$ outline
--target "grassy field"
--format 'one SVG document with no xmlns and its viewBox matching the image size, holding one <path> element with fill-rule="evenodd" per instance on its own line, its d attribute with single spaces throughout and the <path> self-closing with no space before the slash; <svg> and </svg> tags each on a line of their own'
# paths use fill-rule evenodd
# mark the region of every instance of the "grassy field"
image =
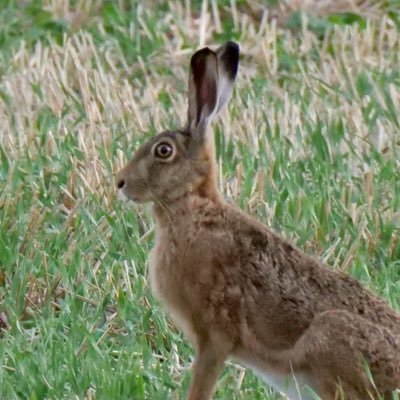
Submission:
<svg viewBox="0 0 400 400">
<path fill-rule="evenodd" d="M 149 207 L 131 208 L 117 200 L 113 175 L 132 154 L 137 145 L 162 129 L 178 127 L 186 117 L 186 87 L 189 55 L 203 44 L 217 45 L 228 38 L 240 42 L 242 53 L 237 87 L 228 108 L 214 126 L 220 170 L 220 185 L 226 197 L 300 246 L 336 268 L 347 271 L 400 309 L 400 6 L 397 1 L 363 1 L 353 10 L 343 1 L 332 2 L 317 0 L 302 14 L 285 1 L 146 1 L 56 0 L 3 2 L 0 9 L 0 392 L 0 399 L 178 399 L 187 391 L 193 353 L 188 341 L 177 331 L 152 296 L 146 278 L 146 260 L 153 241 L 153 223 Z M 221 376 L 215 399 L 280 399 L 250 372 L 230 363 Z M 268 2 L 270 6 L 268 15 L 260 6 Z"/>
</svg>

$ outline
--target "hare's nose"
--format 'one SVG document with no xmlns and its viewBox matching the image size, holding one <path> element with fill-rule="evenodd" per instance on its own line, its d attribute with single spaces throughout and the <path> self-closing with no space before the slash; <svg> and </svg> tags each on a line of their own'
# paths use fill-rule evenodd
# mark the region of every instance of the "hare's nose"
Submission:
<svg viewBox="0 0 400 400">
<path fill-rule="evenodd" d="M 125 185 L 125 181 L 124 179 L 120 179 L 117 181 L 117 185 L 118 189 L 122 189 Z"/>
</svg>

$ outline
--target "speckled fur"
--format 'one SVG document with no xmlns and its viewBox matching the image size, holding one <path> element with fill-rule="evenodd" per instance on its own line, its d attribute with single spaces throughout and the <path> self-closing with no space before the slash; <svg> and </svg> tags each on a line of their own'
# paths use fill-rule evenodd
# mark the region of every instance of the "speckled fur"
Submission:
<svg viewBox="0 0 400 400">
<path fill-rule="evenodd" d="M 149 269 L 151 288 L 178 326 L 192 342 L 196 350 L 192 383 L 188 396 L 188 400 L 207 400 L 211 398 L 218 375 L 227 357 L 233 357 L 250 367 L 291 399 L 311 399 L 305 386 L 309 387 L 324 400 L 338 399 L 341 392 L 346 399 L 365 399 L 390 398 L 390 392 L 400 387 L 400 316 L 385 303 L 349 276 L 325 266 L 316 259 L 307 255 L 265 226 L 224 201 L 216 186 L 216 166 L 213 146 L 206 126 L 193 124 L 193 116 L 205 112 L 201 98 L 192 93 L 189 97 L 189 124 L 180 131 L 162 133 L 138 150 L 132 161 L 118 174 L 119 186 L 127 197 L 140 201 L 153 201 L 156 221 L 156 242 L 151 254 Z M 201 92 L 204 79 L 215 79 L 219 88 L 221 76 L 234 81 L 235 56 L 232 42 L 215 51 L 200 51 L 192 57 L 191 90 Z M 168 163 L 157 163 L 150 151 L 151 146 L 167 138 L 175 145 L 176 156 Z M 209 68 L 196 70 L 196 56 Z M 369 381 L 366 364 L 375 383 Z M 213 82 L 206 81 L 207 91 Z"/>
</svg>

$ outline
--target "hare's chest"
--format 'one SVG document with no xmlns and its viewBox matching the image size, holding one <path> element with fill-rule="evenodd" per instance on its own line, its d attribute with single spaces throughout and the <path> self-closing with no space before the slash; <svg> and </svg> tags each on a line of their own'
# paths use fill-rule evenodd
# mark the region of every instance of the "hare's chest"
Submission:
<svg viewBox="0 0 400 400">
<path fill-rule="evenodd" d="M 190 315 L 188 312 L 182 290 L 182 269 L 179 244 L 175 237 L 170 235 L 166 232 L 158 232 L 156 238 L 156 243 L 150 254 L 149 267 L 149 276 L 151 289 L 154 295 L 159 301 L 174 321 L 176 325 L 186 333 L 186 335 L 191 336 L 191 328 Z"/>
<path fill-rule="evenodd" d="M 157 298 L 161 303 L 168 302 L 173 292 L 173 287 L 175 286 L 176 276 L 176 271 L 178 260 L 178 246 L 173 237 L 164 232 L 157 233 L 155 245 L 151 251 L 149 262 L 149 271 L 150 285 L 153 293 Z"/>
</svg>

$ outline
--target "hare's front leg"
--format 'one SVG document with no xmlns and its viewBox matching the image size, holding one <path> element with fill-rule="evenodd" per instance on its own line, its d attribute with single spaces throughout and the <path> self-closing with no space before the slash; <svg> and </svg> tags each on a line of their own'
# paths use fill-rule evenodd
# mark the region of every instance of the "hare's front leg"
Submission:
<svg viewBox="0 0 400 400">
<path fill-rule="evenodd" d="M 207 400 L 211 399 L 220 372 L 229 353 L 230 347 L 226 341 L 225 342 L 213 341 L 208 338 L 199 340 L 196 346 L 196 355 L 193 370 L 192 380 L 187 399 L 190 400 Z"/>
</svg>

